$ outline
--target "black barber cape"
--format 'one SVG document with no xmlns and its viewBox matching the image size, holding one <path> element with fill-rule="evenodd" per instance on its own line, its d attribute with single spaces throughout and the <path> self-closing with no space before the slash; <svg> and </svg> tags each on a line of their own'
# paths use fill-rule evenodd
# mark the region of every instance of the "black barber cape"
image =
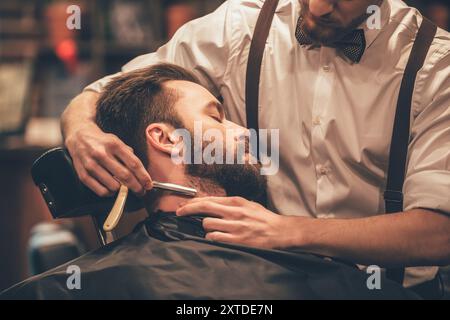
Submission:
<svg viewBox="0 0 450 320">
<path fill-rule="evenodd" d="M 381 290 L 367 288 L 367 280 L 370 275 L 351 266 L 313 255 L 289 251 L 256 249 L 251 247 L 214 242 L 204 239 L 204 231 L 202 227 L 202 217 L 178 217 L 173 213 L 157 212 L 138 225 L 131 234 L 123 238 L 61 266 L 20 283 L 5 291 L 0 295 L 0 299 L 407 299 L 418 297 L 401 286 L 382 277 L 381 282 Z M 67 280 L 70 275 L 66 272 L 69 265 L 77 265 L 81 271 L 81 289 L 67 289 Z"/>
</svg>

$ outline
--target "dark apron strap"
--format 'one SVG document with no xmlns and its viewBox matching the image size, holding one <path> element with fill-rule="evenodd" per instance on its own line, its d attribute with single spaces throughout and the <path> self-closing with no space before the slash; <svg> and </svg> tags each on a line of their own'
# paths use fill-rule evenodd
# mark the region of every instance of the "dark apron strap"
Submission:
<svg viewBox="0 0 450 320">
<path fill-rule="evenodd" d="M 259 158 L 259 130 L 258 117 L 259 93 L 260 75 L 261 67 L 265 46 L 273 19 L 279 0 L 266 0 L 263 5 L 256 24 L 250 48 L 246 74 L 246 85 L 245 89 L 246 109 L 247 128 L 256 130 L 256 149 L 257 151 L 255 157 Z"/>
<path fill-rule="evenodd" d="M 384 193 L 385 207 L 386 213 L 403 212 L 403 195 L 402 191 L 406 169 L 406 164 L 410 134 L 410 128 L 411 106 L 414 87 L 417 73 L 422 67 L 437 30 L 437 28 L 432 22 L 424 18 L 416 37 L 405 71 L 402 81 L 397 104 L 390 150 L 386 189 Z M 386 275 L 390 279 L 403 284 L 404 272 L 404 268 L 388 269 Z"/>
</svg>

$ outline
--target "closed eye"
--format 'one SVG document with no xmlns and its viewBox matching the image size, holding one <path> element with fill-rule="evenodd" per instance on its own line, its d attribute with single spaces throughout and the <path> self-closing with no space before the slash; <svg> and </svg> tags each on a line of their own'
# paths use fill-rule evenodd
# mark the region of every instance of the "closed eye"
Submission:
<svg viewBox="0 0 450 320">
<path fill-rule="evenodd" d="M 219 102 L 215 101 L 211 101 L 206 105 L 205 109 L 205 113 L 211 117 L 215 120 L 221 123 L 222 123 L 225 118 L 223 107 Z"/>
</svg>

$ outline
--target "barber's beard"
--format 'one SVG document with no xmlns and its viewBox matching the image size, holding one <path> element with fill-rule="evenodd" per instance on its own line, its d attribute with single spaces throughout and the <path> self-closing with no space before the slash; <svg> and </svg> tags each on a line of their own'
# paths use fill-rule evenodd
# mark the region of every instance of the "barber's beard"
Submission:
<svg viewBox="0 0 450 320">
<path fill-rule="evenodd" d="M 224 160 L 222 164 L 215 163 L 211 164 L 207 164 L 203 162 L 200 164 L 186 164 L 186 175 L 197 178 L 204 182 L 203 186 L 201 182 L 198 188 L 214 188 L 214 184 L 224 189 L 227 196 L 239 196 L 251 201 L 257 202 L 264 204 L 266 200 L 266 194 L 267 182 L 265 176 L 261 174 L 261 164 L 252 164 L 246 161 L 242 164 L 237 163 L 237 152 L 234 152 L 234 164 L 226 164 Z M 246 146 L 246 154 L 248 154 L 248 140 Z M 226 150 L 224 149 L 223 155 L 226 156 Z M 204 150 L 207 145 L 203 145 L 202 148 Z M 196 151 L 192 150 L 192 156 Z M 202 190 L 207 193 L 209 190 Z"/>
<path fill-rule="evenodd" d="M 370 16 L 365 13 L 353 20 L 349 25 L 344 27 L 339 23 L 328 18 L 320 18 L 314 19 L 314 25 L 310 25 L 310 13 L 308 4 L 307 4 L 300 0 L 301 7 L 300 18 L 300 26 L 305 34 L 311 41 L 314 45 L 318 45 L 330 47 L 334 47 L 336 42 L 338 42 L 364 22 Z"/>
</svg>

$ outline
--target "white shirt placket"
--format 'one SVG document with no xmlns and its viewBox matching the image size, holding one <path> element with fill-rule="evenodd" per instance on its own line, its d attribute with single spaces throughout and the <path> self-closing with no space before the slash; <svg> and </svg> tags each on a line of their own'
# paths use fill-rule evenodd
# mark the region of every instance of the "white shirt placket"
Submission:
<svg viewBox="0 0 450 320">
<path fill-rule="evenodd" d="M 333 115 L 329 114 L 329 104 L 333 102 L 333 86 L 335 78 L 335 74 L 331 62 L 335 55 L 335 50 L 323 47 L 320 50 L 320 60 L 317 80 L 316 81 L 313 101 L 311 135 L 311 153 L 316 171 L 316 216 L 320 218 L 327 218 L 331 216 L 331 208 L 333 204 L 333 185 L 330 177 L 332 169 L 328 151 L 325 143 L 327 126 Z"/>
</svg>

